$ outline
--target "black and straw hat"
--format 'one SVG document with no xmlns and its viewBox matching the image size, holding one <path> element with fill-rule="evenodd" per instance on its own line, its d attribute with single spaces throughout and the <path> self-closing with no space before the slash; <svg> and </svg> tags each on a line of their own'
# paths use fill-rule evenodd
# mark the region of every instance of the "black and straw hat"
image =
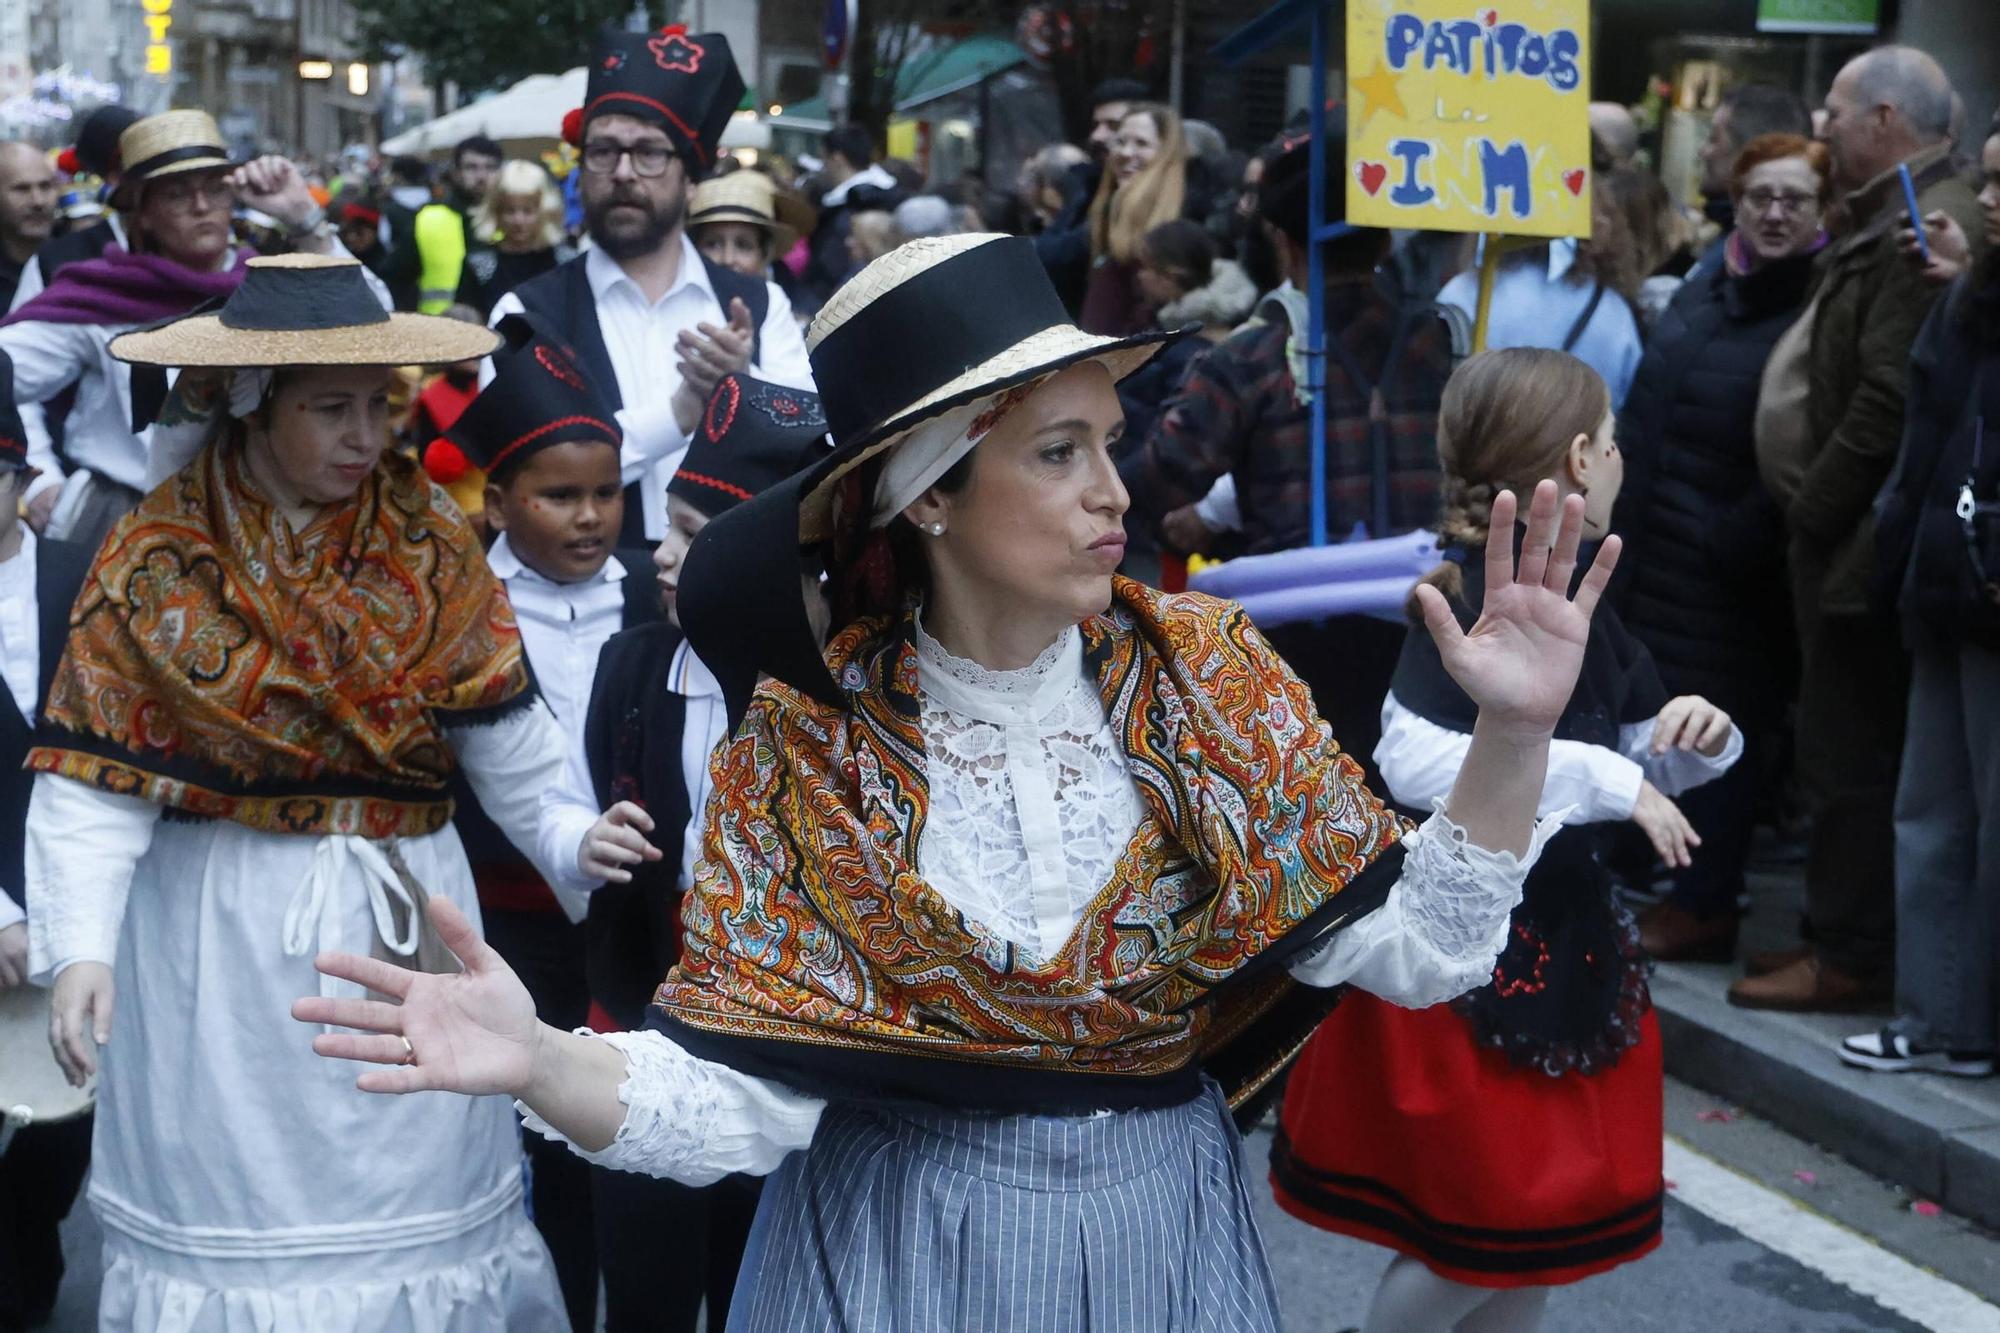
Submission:
<svg viewBox="0 0 2000 1333">
<path fill-rule="evenodd" d="M 719 33 L 690 34 L 678 23 L 650 33 L 604 28 L 595 41 L 588 66 L 585 103 L 578 119 L 578 130 L 600 114 L 624 114 L 659 125 L 688 160 L 690 177 L 698 179 L 713 171 L 719 139 L 747 89 L 725 36 Z"/>
<path fill-rule="evenodd" d="M 623 438 L 612 408 L 590 383 L 573 352 L 544 325 L 524 314 L 505 316 L 496 327 L 504 342 L 494 354 L 494 377 L 459 416 L 447 435 L 475 465 L 491 476 L 521 463 L 543 449 L 572 442 L 601 442 L 618 450 Z"/>
<path fill-rule="evenodd" d="M 811 233 L 817 219 L 816 210 L 797 194 L 781 188 L 760 170 L 742 169 L 706 180 L 697 187 L 686 219 L 690 228 L 716 222 L 744 222 L 771 233 L 773 254 L 781 255 L 789 251 L 799 236 Z"/>
<path fill-rule="evenodd" d="M 667 491 L 713 519 L 776 485 L 825 455 L 826 421 L 818 395 L 737 373 L 721 378 Z"/>
<path fill-rule="evenodd" d="M 733 717 L 740 715 L 761 672 L 836 707 L 843 702 L 825 668 L 803 599 L 800 576 L 803 553 L 833 539 L 836 524 L 867 523 L 868 515 L 836 514 L 835 493 L 844 476 L 900 444 L 913 430 L 948 412 L 1084 362 L 1099 361 L 1117 381 L 1141 367 L 1162 345 L 1190 331 L 1156 331 L 1118 339 L 1085 333 L 1072 323 L 1029 239 L 993 234 L 972 234 L 914 240 L 866 265 L 823 306 L 808 332 L 809 356 L 834 448 L 824 459 L 712 521 L 690 547 L 678 611 L 694 648 L 722 684 Z"/>
<path fill-rule="evenodd" d="M 116 337 L 109 348 L 120 361 L 156 366 L 231 368 L 299 366 L 443 364 L 482 357 L 494 349 L 499 336 L 483 327 L 446 318 L 386 311 L 365 279 L 363 265 L 351 258 L 299 253 L 248 259 L 243 281 L 217 312 L 191 315 Z"/>
<path fill-rule="evenodd" d="M 215 119 L 206 111 L 185 109 L 167 111 L 132 122 L 118 135 L 117 154 L 123 173 L 112 202 L 117 208 L 134 208 L 143 185 L 172 175 L 195 171 L 226 169 L 235 166 Z"/>
</svg>

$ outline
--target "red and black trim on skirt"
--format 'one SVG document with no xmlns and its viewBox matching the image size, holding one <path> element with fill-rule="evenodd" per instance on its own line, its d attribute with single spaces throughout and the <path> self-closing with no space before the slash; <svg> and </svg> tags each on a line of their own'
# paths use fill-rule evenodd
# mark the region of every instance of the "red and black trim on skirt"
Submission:
<svg viewBox="0 0 2000 1333">
<path fill-rule="evenodd" d="M 1569 1282 L 1635 1259 L 1660 1243 L 1664 1192 L 1588 1223 L 1553 1228 L 1497 1228 L 1450 1223 L 1428 1215 L 1399 1192 L 1373 1179 L 1325 1171 L 1298 1159 L 1281 1124 L 1276 1127 L 1269 1162 L 1279 1201 L 1291 1212 L 1326 1229 L 1380 1243 L 1450 1271 L 1450 1276 L 1496 1287 Z"/>
</svg>

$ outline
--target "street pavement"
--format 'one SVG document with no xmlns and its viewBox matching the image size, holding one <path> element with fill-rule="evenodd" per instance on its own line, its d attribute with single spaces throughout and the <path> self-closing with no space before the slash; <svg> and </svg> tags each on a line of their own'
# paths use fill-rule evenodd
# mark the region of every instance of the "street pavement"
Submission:
<svg viewBox="0 0 2000 1333">
<path fill-rule="evenodd" d="M 1647 1259 L 1554 1293 L 1545 1333 L 1688 1331 L 1714 1333 L 2000 1333 L 2000 1269 L 2000 1238 L 1904 1193 L 1734 1107 L 1671 1080 L 1667 1086 L 1669 1196 L 1663 1246 Z M 1358 1325 L 1387 1256 L 1385 1251 L 1311 1228 L 1277 1209 L 1265 1183 L 1270 1137 L 1264 1128 L 1245 1141 L 1246 1171 L 1284 1303 L 1284 1333 L 1335 1333 Z M 95 1326 L 96 1226 L 81 1203 L 67 1226 L 72 1269 L 52 1330 L 86 1333 Z"/>
</svg>

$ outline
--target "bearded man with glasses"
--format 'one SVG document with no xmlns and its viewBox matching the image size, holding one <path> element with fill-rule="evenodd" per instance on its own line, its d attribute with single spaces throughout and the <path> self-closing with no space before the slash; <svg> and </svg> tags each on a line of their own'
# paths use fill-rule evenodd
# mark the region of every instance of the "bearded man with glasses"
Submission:
<svg viewBox="0 0 2000 1333">
<path fill-rule="evenodd" d="M 164 372 L 132 367 L 111 357 L 111 339 L 136 327 L 180 316 L 236 290 L 250 251 L 234 246 L 230 222 L 239 203 L 278 219 L 291 249 L 345 255 L 293 162 L 273 155 L 235 165 L 213 119 L 203 110 L 176 110 L 138 120 L 120 134 L 118 155 L 124 170 L 111 204 L 126 217 L 126 245 L 110 245 L 98 257 L 65 265 L 52 283 L 0 322 L 0 349 L 13 359 L 15 403 L 41 405 L 74 383 L 78 393 L 66 427 L 67 473 L 36 418 L 27 426 L 29 461 L 40 473 L 25 491 L 29 523 L 42 535 L 96 548 L 113 524 L 165 475 L 150 466 L 152 418 L 167 393 Z M 377 296 L 387 305 L 387 290 L 376 283 Z"/>
<path fill-rule="evenodd" d="M 685 232 L 685 216 L 693 188 L 716 168 L 718 140 L 746 88 L 723 35 L 689 33 L 676 24 L 652 34 L 605 29 L 591 53 L 585 106 L 566 120 L 565 135 L 582 153 L 581 194 L 591 249 L 522 285 L 495 303 L 492 320 L 523 311 L 539 316 L 573 348 L 589 379 L 615 406 L 624 436 L 621 469 L 627 488 L 622 546 L 654 546 L 666 533 L 665 493 L 713 388 L 727 374 L 748 370 L 763 379 L 806 390 L 813 387 L 804 342 L 788 299 L 776 285 L 708 263 Z"/>
</svg>

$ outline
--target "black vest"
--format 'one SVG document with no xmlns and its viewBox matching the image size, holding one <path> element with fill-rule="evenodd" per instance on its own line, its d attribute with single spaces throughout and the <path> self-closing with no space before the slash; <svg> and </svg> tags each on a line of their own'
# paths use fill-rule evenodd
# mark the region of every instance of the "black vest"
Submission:
<svg viewBox="0 0 2000 1333">
<path fill-rule="evenodd" d="M 661 621 L 621 632 L 607 642 L 600 657 L 585 727 L 585 755 L 594 792 L 602 809 L 624 799 L 642 806 L 655 821 L 649 840 L 662 854 L 660 860 L 635 866 L 629 884 L 605 884 L 592 895 L 587 923 L 587 972 L 592 998 L 626 1029 L 641 1028 L 650 998 L 679 955 L 681 894 L 678 880 L 686 828 L 692 812 L 680 760 L 686 714 L 684 697 L 668 689 L 671 666 L 683 636 L 674 625 Z"/>
<path fill-rule="evenodd" d="M 625 386 L 620 385 L 600 328 L 586 267 L 588 255 L 584 253 L 513 289 L 525 310 L 545 320 L 569 344 L 592 383 L 614 411 L 626 406 Z M 719 266 L 703 257 L 703 263 L 725 319 L 732 299 L 743 299 L 753 323 L 752 368 L 756 368 L 761 352 L 761 329 L 769 308 L 769 293 L 766 283 Z M 624 522 L 619 540 L 622 547 L 649 548 L 652 543 L 646 538 L 641 482 L 626 487 Z"/>
<path fill-rule="evenodd" d="M 19 903 L 25 899 L 25 823 L 34 776 L 23 767 L 34 730 L 22 716 L 10 692 L 0 688 L 0 803 L 0 881 L 0 886 Z M 40 698 L 45 701 L 66 644 L 71 610 L 91 562 L 91 553 L 71 543 L 42 539 L 37 544 L 36 596 L 40 638 L 37 687 Z"/>
<path fill-rule="evenodd" d="M 535 874 L 531 863 L 483 809 L 462 770 L 454 772 L 450 785 L 455 808 L 453 820 L 476 878 L 484 870 L 528 871 Z M 624 604 L 621 626 L 626 630 L 662 619 L 651 561 L 645 552 L 620 550 L 616 554 L 628 571 L 622 582 Z"/>
</svg>

